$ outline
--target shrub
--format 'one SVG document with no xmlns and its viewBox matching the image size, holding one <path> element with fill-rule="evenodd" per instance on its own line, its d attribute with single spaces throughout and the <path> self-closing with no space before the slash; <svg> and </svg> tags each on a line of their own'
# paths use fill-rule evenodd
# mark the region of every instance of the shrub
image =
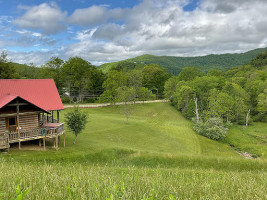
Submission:
<svg viewBox="0 0 267 200">
<path fill-rule="evenodd" d="M 204 121 L 195 122 L 193 127 L 195 131 L 199 134 L 209 138 L 213 140 L 221 140 L 225 138 L 227 133 L 228 129 L 225 124 L 224 125 L 222 119 L 218 118 L 210 118 L 203 122 Z M 229 125 L 228 123 L 227 126 Z"/>
<path fill-rule="evenodd" d="M 95 103 L 95 98 L 87 98 L 82 102 L 87 103 Z"/>
<path fill-rule="evenodd" d="M 70 98 L 66 95 L 62 96 L 61 95 L 61 99 L 62 103 L 70 103 Z"/>
</svg>

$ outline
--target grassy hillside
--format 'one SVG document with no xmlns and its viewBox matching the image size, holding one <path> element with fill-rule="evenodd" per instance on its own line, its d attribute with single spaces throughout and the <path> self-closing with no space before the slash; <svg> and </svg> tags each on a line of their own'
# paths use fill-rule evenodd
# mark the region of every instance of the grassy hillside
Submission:
<svg viewBox="0 0 267 200">
<path fill-rule="evenodd" d="M 207 139 L 195 133 L 191 127 L 191 122 L 187 120 L 174 108 L 167 103 L 154 103 L 156 104 L 136 105 L 134 114 L 130 119 L 129 124 L 125 124 L 125 116 L 121 114 L 120 107 L 109 107 L 94 109 L 83 109 L 89 116 L 89 121 L 86 129 L 78 136 L 77 145 L 73 145 L 74 135 L 68 133 L 67 142 L 67 146 L 60 154 L 61 158 L 75 159 L 87 156 L 91 156 L 92 154 L 116 149 L 128 150 L 135 153 L 164 156 L 171 156 L 188 155 L 195 156 L 202 155 L 214 157 L 214 156 L 227 157 L 240 157 L 228 145 Z M 38 155 L 35 159 L 41 159 L 46 158 L 53 159 L 55 155 L 50 152 L 31 152 L 25 151 L 25 156 L 33 153 Z M 21 151 L 12 149 L 12 156 L 16 156 L 21 157 Z M 64 118 L 64 113 L 68 112 L 72 109 L 66 109 L 60 116 Z M 59 158 L 56 155 L 55 159 Z"/>
<path fill-rule="evenodd" d="M 30 191 L 25 199 L 212 199 L 266 199 L 267 160 L 261 159 L 247 160 L 237 154 L 235 150 L 225 143 L 213 141 L 196 134 L 192 129 L 191 122 L 187 121 L 183 116 L 167 103 L 153 103 L 155 104 L 136 105 L 134 114 L 126 125 L 124 117 L 121 113 L 120 107 L 109 107 L 93 109 L 82 109 L 90 116 L 86 129 L 78 136 L 77 143 L 73 145 L 74 136 L 68 132 L 66 139 L 66 148 L 64 149 L 61 142 L 59 152 L 51 148 L 47 151 L 28 150 L 26 145 L 22 144 L 23 151 L 13 148 L 9 154 L 0 154 L 0 199 L 15 199 L 16 195 L 15 188 L 19 185 L 23 191 L 30 187 Z M 67 109 L 60 114 L 64 122 L 64 114 L 72 110 Z"/>
<path fill-rule="evenodd" d="M 255 157 L 259 157 L 267 159 L 267 124 L 265 123 L 261 123 L 257 122 L 259 123 L 255 123 L 251 126 L 246 127 L 242 126 L 235 126 L 230 130 L 228 135 L 226 139 L 231 144 L 238 150 L 242 151 L 243 152 L 248 152 L 255 156 Z"/>
<path fill-rule="evenodd" d="M 243 53 L 214 55 L 201 56 L 197 57 L 186 57 L 164 56 L 144 55 L 127 60 L 134 62 L 138 65 L 139 64 L 157 64 L 167 69 L 169 73 L 176 75 L 180 72 L 183 67 L 193 66 L 194 67 L 200 67 L 201 70 L 205 72 L 212 68 L 220 69 L 224 71 L 228 70 L 232 67 L 239 66 L 249 63 L 249 61 L 256 57 L 259 54 L 267 50 L 267 48 L 261 48 Z M 107 63 L 98 67 L 106 73 L 113 67 L 117 65 L 120 62 L 116 62 L 112 63 Z"/>
</svg>

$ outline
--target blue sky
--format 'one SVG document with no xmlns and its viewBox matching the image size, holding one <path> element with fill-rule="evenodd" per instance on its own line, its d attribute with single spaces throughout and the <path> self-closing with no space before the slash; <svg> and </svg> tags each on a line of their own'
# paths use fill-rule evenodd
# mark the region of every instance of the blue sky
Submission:
<svg viewBox="0 0 267 200">
<path fill-rule="evenodd" d="M 117 61 L 145 54 L 181 56 L 195 56 L 211 54 L 242 52 L 256 48 L 267 46 L 267 0 L 140 0 L 56 0 L 52 1 L 36 0 L 0 0 L 0 51 L 7 51 L 10 59 L 15 62 L 39 65 L 43 64 L 53 56 L 57 56 L 65 60 L 74 56 L 79 56 L 97 65 L 107 62 Z"/>
</svg>

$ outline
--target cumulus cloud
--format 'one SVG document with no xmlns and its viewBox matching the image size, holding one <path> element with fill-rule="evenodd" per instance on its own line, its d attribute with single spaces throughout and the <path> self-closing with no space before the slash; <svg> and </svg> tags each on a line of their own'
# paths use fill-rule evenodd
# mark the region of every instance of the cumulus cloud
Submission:
<svg viewBox="0 0 267 200">
<path fill-rule="evenodd" d="M 45 34 L 54 34 L 66 29 L 62 22 L 65 20 L 67 14 L 66 12 L 62 12 L 60 8 L 58 7 L 56 3 L 50 2 L 52 3 L 45 3 L 41 4 L 38 6 L 34 6 L 30 7 L 20 6 L 20 8 L 25 10 L 26 12 L 24 15 L 14 20 L 14 24 L 18 25 L 21 28 L 37 29 L 44 33 Z"/>
<path fill-rule="evenodd" d="M 27 11 L 23 16 L 15 21 L 23 30 L 29 28 L 41 30 L 42 35 L 38 35 L 39 31 L 30 32 L 32 38 L 44 38 L 44 34 L 51 33 L 56 33 L 64 28 L 62 24 L 64 19 L 69 31 L 66 33 L 67 37 L 71 37 L 75 42 L 65 45 L 61 52 L 53 52 L 58 54 L 64 59 L 73 56 L 80 56 L 95 64 L 120 60 L 144 54 L 183 56 L 196 56 L 214 53 L 231 53 L 242 52 L 256 48 L 267 46 L 267 0 L 238 0 L 234 1 L 224 0 L 202 0 L 193 11 L 185 11 L 184 8 L 191 0 L 144 0 L 132 8 L 111 8 L 107 6 L 99 5 L 81 9 L 76 9 L 69 17 L 55 4 L 42 4 L 38 6 L 23 8 Z M 27 37 L 29 33 L 20 33 L 22 36 Z M 44 52 L 38 52 L 38 56 L 44 56 Z M 0 45 L 4 45 L 0 37 Z M 79 26 L 78 32 L 74 27 Z M 35 17 L 40 14 L 41 17 Z"/>
<path fill-rule="evenodd" d="M 83 26 L 88 26 L 95 25 L 101 23 L 103 23 L 109 20 L 117 20 L 122 19 L 124 15 L 127 11 L 129 9 L 119 9 L 121 8 L 111 9 L 109 10 L 107 7 L 102 5 L 103 6 L 92 6 L 87 8 L 81 9 L 76 9 L 73 14 L 69 17 L 68 22 L 72 24 Z"/>
<path fill-rule="evenodd" d="M 123 25 L 119 25 L 114 23 L 110 23 L 108 24 L 102 25 L 97 28 L 92 35 L 94 38 L 98 39 L 102 39 L 108 41 L 116 41 L 121 38 L 122 35 L 125 34 L 125 26 Z"/>
<path fill-rule="evenodd" d="M 75 10 L 73 14 L 69 17 L 69 22 L 73 24 L 82 25 L 93 25 L 105 21 L 104 16 L 106 9 L 105 7 L 97 6 L 93 6 L 85 9 L 79 9 Z"/>
<path fill-rule="evenodd" d="M 267 15 L 267 2 L 262 0 L 252 0 L 242 0 L 232 1 L 224 0 L 220 1 L 214 0 L 204 0 L 200 6 L 193 11 L 189 12 L 184 11 L 183 7 L 189 2 L 185 1 L 171 1 L 151 0 L 145 0 L 130 10 L 124 17 L 124 25 L 119 25 L 114 23 L 110 23 L 98 26 L 91 39 L 109 41 L 104 44 L 99 44 L 104 46 L 108 44 L 116 47 L 129 53 L 129 57 L 133 54 L 144 53 L 150 53 L 158 55 L 202 55 L 208 53 L 214 53 L 237 52 L 248 50 L 266 45 Z M 117 51 L 114 55 L 114 60 L 120 60 L 120 55 Z"/>
<path fill-rule="evenodd" d="M 259 4 L 264 4 L 267 2 L 264 0 L 234 0 L 236 1 L 223 0 L 217 1 L 219 0 L 203 0 L 201 5 L 205 10 L 213 12 L 228 13 L 229 13 L 233 12 L 237 10 L 248 9 L 253 9 L 254 5 Z"/>
</svg>

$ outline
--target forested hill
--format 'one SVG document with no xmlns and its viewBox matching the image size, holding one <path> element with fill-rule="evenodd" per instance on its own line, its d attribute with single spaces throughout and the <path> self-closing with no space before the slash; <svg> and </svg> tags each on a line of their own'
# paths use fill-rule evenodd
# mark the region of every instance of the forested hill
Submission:
<svg viewBox="0 0 267 200">
<path fill-rule="evenodd" d="M 112 67 L 115 67 L 122 62 L 129 61 L 134 63 L 137 65 L 153 64 L 157 64 L 167 69 L 169 73 L 176 75 L 185 67 L 191 66 L 196 67 L 200 67 L 201 71 L 207 72 L 209 69 L 214 68 L 219 69 L 225 71 L 232 67 L 244 65 L 254 58 L 259 54 L 267 50 L 267 48 L 257 48 L 259 49 L 252 50 L 244 53 L 226 54 L 215 55 L 213 54 L 205 56 L 191 57 L 182 57 L 168 56 L 164 56 L 144 55 L 118 62 L 108 63 L 104 64 L 98 67 L 106 74 Z"/>
</svg>

